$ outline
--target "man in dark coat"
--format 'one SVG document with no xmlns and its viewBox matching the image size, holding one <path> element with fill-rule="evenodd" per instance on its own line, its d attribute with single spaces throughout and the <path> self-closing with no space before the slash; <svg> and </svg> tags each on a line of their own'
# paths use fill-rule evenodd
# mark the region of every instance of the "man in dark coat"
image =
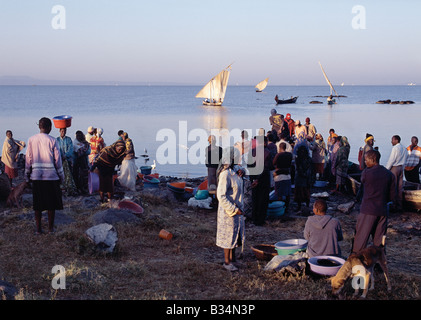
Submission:
<svg viewBox="0 0 421 320">
<path fill-rule="evenodd" d="M 364 192 L 360 209 L 360 213 L 357 218 L 355 237 L 353 243 L 352 253 L 357 253 L 367 247 L 368 241 L 371 234 L 374 245 L 379 246 L 382 242 L 382 238 L 386 233 L 388 210 L 388 203 L 394 200 L 396 191 L 396 183 L 394 175 L 382 165 L 379 165 L 380 153 L 376 150 L 369 150 L 365 155 L 365 159 L 366 169 L 362 172 L 361 179 L 361 183 L 364 188 Z"/>
</svg>

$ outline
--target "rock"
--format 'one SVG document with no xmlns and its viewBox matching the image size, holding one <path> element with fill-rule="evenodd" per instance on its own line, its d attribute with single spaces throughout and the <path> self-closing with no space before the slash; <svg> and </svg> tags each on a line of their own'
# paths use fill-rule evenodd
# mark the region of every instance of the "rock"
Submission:
<svg viewBox="0 0 421 320">
<path fill-rule="evenodd" d="M 55 211 L 55 216 L 54 221 L 55 225 L 67 225 L 75 222 L 75 219 L 67 215 L 60 210 Z M 30 212 L 26 213 L 18 214 L 17 218 L 21 220 L 33 220 L 34 218 L 34 212 Z M 45 212 L 42 212 L 42 219 L 46 221 L 48 220 L 48 215 L 47 211 L 43 211 Z"/>
<path fill-rule="evenodd" d="M 99 203 L 95 196 L 91 196 L 89 197 L 84 197 L 82 200 L 82 204 L 84 208 L 88 209 L 92 209 L 97 207 Z"/>
<path fill-rule="evenodd" d="M 208 209 L 213 209 L 212 205 L 211 207 L 212 202 L 212 198 L 210 197 L 206 198 L 208 199 L 198 200 L 193 197 L 188 200 L 188 206 L 191 207 L 201 208 Z"/>
<path fill-rule="evenodd" d="M 28 193 L 22 195 L 22 205 L 25 207 L 31 207 L 33 204 L 33 195 Z"/>
<path fill-rule="evenodd" d="M 328 193 L 325 191 L 326 192 L 316 193 L 311 194 L 312 197 L 321 198 L 327 198 L 329 197 L 329 193 Z"/>
<path fill-rule="evenodd" d="M 97 213 L 92 216 L 92 220 L 94 224 L 100 224 L 104 223 L 109 224 L 115 224 L 121 222 L 125 222 L 136 223 L 140 222 L 140 219 L 136 216 L 129 210 L 112 208 L 111 208 L 104 210 Z"/>
<path fill-rule="evenodd" d="M 115 247 L 118 240 L 116 229 L 112 225 L 105 223 L 103 223 L 90 228 L 86 232 L 86 234 L 89 238 L 96 246 L 100 250 L 108 253 L 112 253 Z"/>
<path fill-rule="evenodd" d="M 15 297 L 18 292 L 18 290 L 11 284 L 5 281 L 0 280 L 0 301 L 4 295 L 6 300 L 15 300 Z"/>
<path fill-rule="evenodd" d="M 75 220 L 71 217 L 67 215 L 60 211 L 56 211 L 55 216 L 54 223 L 57 225 L 67 225 L 75 222 Z M 47 212 L 43 212 L 43 215 L 45 219 L 48 219 L 48 214 Z"/>
<path fill-rule="evenodd" d="M 350 202 L 338 205 L 337 210 L 338 210 L 344 213 L 348 213 L 351 210 L 355 203 L 356 202 L 352 201 Z"/>
</svg>

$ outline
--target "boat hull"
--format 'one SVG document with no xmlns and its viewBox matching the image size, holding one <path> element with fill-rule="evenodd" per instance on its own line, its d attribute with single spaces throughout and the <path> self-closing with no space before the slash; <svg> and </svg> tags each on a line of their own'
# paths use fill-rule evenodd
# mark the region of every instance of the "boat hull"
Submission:
<svg viewBox="0 0 421 320">
<path fill-rule="evenodd" d="M 222 102 L 213 102 L 203 101 L 202 104 L 208 106 L 222 106 Z"/>
<path fill-rule="evenodd" d="M 411 211 L 416 211 L 421 210 L 421 184 L 409 182 L 404 180 L 403 183 L 403 201 L 402 206 L 403 204 L 404 209 Z M 360 179 L 361 177 L 361 172 L 354 172 L 348 174 L 348 188 L 352 194 L 357 195 L 361 185 Z M 352 164 L 356 166 L 356 164 Z"/>
<path fill-rule="evenodd" d="M 298 98 L 299 97 L 294 97 L 290 99 L 279 100 L 281 99 L 275 99 L 277 105 L 278 104 L 287 104 L 296 103 L 296 102 Z"/>
</svg>

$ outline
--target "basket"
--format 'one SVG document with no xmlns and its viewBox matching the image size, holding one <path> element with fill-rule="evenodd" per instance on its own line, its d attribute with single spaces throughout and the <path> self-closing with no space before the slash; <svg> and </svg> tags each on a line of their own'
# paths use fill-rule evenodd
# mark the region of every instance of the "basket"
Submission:
<svg viewBox="0 0 421 320">
<path fill-rule="evenodd" d="M 68 115 L 61 115 L 53 118 L 53 122 L 55 127 L 59 129 L 71 127 L 72 116 Z"/>
<path fill-rule="evenodd" d="M 261 244 L 253 246 L 251 248 L 255 255 L 258 260 L 262 260 L 267 261 L 271 260 L 274 256 L 278 255 L 274 245 L 264 244 Z"/>
</svg>

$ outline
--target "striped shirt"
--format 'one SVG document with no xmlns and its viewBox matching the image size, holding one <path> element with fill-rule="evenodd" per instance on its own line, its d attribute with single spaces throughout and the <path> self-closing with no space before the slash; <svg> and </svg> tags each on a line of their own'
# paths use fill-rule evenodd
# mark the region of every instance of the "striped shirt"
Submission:
<svg viewBox="0 0 421 320">
<path fill-rule="evenodd" d="M 45 133 L 39 133 L 29 138 L 25 160 L 25 176 L 27 181 L 32 180 L 59 180 L 64 181 L 64 174 L 58 141 L 53 137 Z"/>
<path fill-rule="evenodd" d="M 407 154 L 405 166 L 405 170 L 411 170 L 419 164 L 421 157 L 421 147 L 417 146 L 414 147 L 412 151 L 411 148 L 411 146 L 409 146 L 405 149 L 407 149 Z"/>
</svg>

